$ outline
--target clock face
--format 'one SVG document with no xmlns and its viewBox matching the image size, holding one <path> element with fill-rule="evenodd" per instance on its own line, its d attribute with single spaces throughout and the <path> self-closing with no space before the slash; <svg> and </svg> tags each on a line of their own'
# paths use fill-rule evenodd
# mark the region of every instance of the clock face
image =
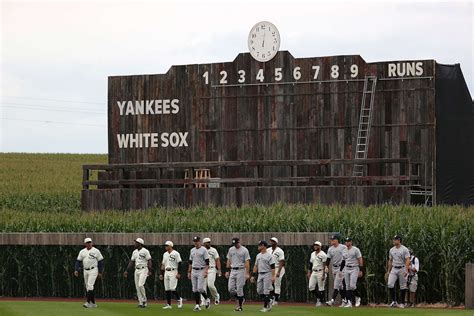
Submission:
<svg viewBox="0 0 474 316">
<path fill-rule="evenodd" d="M 251 56 L 258 61 L 262 62 L 266 62 L 272 59 L 277 53 L 279 49 L 280 45 L 280 36 L 278 30 L 271 22 L 263 21 L 256 24 L 251 30 L 248 37 L 248 46 Z"/>
</svg>

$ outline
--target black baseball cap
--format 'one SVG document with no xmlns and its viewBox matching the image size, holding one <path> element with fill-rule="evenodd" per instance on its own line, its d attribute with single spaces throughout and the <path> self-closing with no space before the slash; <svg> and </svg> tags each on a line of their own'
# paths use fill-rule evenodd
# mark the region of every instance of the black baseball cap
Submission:
<svg viewBox="0 0 474 316">
<path fill-rule="evenodd" d="M 337 234 L 335 234 L 331 236 L 330 239 L 333 240 L 338 240 L 339 241 L 340 240 L 340 236 Z"/>
<path fill-rule="evenodd" d="M 232 240 L 232 244 L 236 244 L 240 242 L 240 239 L 238 237 L 234 237 Z"/>
<path fill-rule="evenodd" d="M 201 240 L 202 239 L 198 236 L 194 236 L 196 237 L 193 237 L 193 242 L 197 242 Z"/>
<path fill-rule="evenodd" d="M 261 246 L 262 245 L 268 248 L 268 242 L 264 240 L 260 240 L 262 241 L 259 241 L 258 245 Z"/>
<path fill-rule="evenodd" d="M 400 240 L 401 242 L 402 238 L 399 234 L 398 234 L 394 236 L 393 239 L 394 240 Z"/>
<path fill-rule="evenodd" d="M 350 237 L 346 237 L 345 240 L 347 242 L 352 242 L 352 238 Z"/>
</svg>

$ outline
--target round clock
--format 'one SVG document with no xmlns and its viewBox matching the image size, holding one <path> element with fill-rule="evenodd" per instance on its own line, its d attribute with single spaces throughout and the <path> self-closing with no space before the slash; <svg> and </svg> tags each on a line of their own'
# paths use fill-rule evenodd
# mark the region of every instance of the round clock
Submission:
<svg viewBox="0 0 474 316">
<path fill-rule="evenodd" d="M 251 56 L 255 59 L 260 62 L 266 62 L 272 59 L 277 53 L 279 49 L 280 45 L 280 35 L 278 29 L 271 23 L 266 21 L 262 21 L 254 25 L 249 34 L 248 39 L 248 46 Z"/>
</svg>

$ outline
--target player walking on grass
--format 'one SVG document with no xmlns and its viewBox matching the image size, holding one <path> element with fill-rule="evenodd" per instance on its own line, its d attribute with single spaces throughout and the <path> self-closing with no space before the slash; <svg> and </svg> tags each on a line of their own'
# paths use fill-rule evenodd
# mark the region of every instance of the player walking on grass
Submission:
<svg viewBox="0 0 474 316">
<path fill-rule="evenodd" d="M 210 300 L 207 295 L 206 286 L 206 279 L 208 275 L 209 261 L 209 256 L 208 252 L 206 248 L 202 246 L 200 237 L 197 236 L 193 238 L 194 246 L 191 250 L 189 258 L 188 277 L 192 283 L 192 289 L 196 303 L 193 311 L 201 311 L 200 303 L 201 295 L 205 298 L 205 307 L 207 310 L 210 306 Z"/>
<path fill-rule="evenodd" d="M 325 282 L 328 269 L 325 265 L 327 260 L 327 256 L 325 252 L 321 250 L 321 242 L 317 241 L 313 245 L 314 250 L 311 254 L 309 263 L 307 276 L 309 280 L 308 288 L 310 292 L 315 294 L 316 298 L 316 307 L 321 306 L 324 299 Z"/>
<path fill-rule="evenodd" d="M 275 262 L 276 277 L 272 287 L 273 289 L 271 292 L 272 305 L 278 305 L 280 295 L 281 291 L 281 287 L 282 279 L 285 274 L 285 256 L 284 252 L 278 245 L 278 240 L 275 236 L 270 239 L 271 247 L 267 250 L 273 255 Z"/>
<path fill-rule="evenodd" d="M 248 249 L 240 244 L 240 239 L 236 237 L 232 239 L 233 246 L 229 250 L 227 254 L 227 258 L 226 267 L 229 271 L 226 272 L 225 275 L 229 280 L 228 285 L 228 289 L 231 297 L 235 297 L 237 301 L 237 305 L 235 311 L 243 311 L 243 304 L 245 300 L 244 295 L 244 288 L 246 281 L 250 276 L 250 257 Z"/>
<path fill-rule="evenodd" d="M 204 247 L 207 249 L 209 257 L 209 269 L 207 279 L 207 286 L 209 290 L 211 296 L 213 297 L 215 305 L 218 305 L 220 302 L 220 296 L 215 285 L 216 276 L 220 277 L 222 276 L 221 271 L 221 265 L 220 258 L 218 252 L 215 248 L 211 246 L 211 238 L 204 238 L 203 241 Z M 201 306 L 205 305 L 205 301 L 204 297 L 201 297 Z"/>
<path fill-rule="evenodd" d="M 332 271 L 334 283 L 333 287 L 333 291 L 332 300 L 325 302 L 329 306 L 333 306 L 338 295 L 340 293 L 343 305 L 346 305 L 345 298 L 345 291 L 343 283 L 343 275 L 340 271 L 340 267 L 342 262 L 342 257 L 343 251 L 348 247 L 339 243 L 340 237 L 337 235 L 332 235 L 331 238 L 331 246 L 328 250 L 327 255 L 328 260 L 326 262 L 326 266 L 332 265 Z"/>
<path fill-rule="evenodd" d="M 400 304 L 398 307 L 403 308 L 405 307 L 405 298 L 407 289 L 407 285 L 408 273 L 410 269 L 410 254 L 408 248 L 401 244 L 402 240 L 401 235 L 395 235 L 393 238 L 393 246 L 389 252 L 388 269 L 385 277 L 388 281 L 387 282 L 388 287 L 392 301 L 389 307 L 397 307 L 397 299 L 396 300 L 395 284 L 398 278 L 400 290 Z"/>
<path fill-rule="evenodd" d="M 98 249 L 94 247 L 91 238 L 85 238 L 84 241 L 85 248 L 83 248 L 79 253 L 75 265 L 75 269 L 74 273 L 75 277 L 79 277 L 79 272 L 82 265 L 84 279 L 84 283 L 86 290 L 86 301 L 83 305 L 83 307 L 88 308 L 95 308 L 97 307 L 95 299 L 94 289 L 94 285 L 98 277 L 101 278 L 103 271 L 104 267 L 103 260 L 104 259 L 101 253 Z"/>
<path fill-rule="evenodd" d="M 276 277 L 275 268 L 276 263 L 273 255 L 267 251 L 268 245 L 267 241 L 260 241 L 258 245 L 258 249 L 259 253 L 256 257 L 255 265 L 254 265 L 252 278 L 250 279 L 251 283 L 255 283 L 255 276 L 258 276 L 257 281 L 257 292 L 260 297 L 264 302 L 264 307 L 259 311 L 263 312 L 267 312 L 271 310 L 270 292 L 272 289 L 272 285 L 275 281 Z"/>
<path fill-rule="evenodd" d="M 135 284 L 139 303 L 138 308 L 147 308 L 147 301 L 145 285 L 147 277 L 152 275 L 152 258 L 149 251 L 144 247 L 144 240 L 141 238 L 137 238 L 134 245 L 135 249 L 130 260 L 126 270 L 123 274 L 126 279 L 128 276 L 128 270 L 135 268 L 134 277 Z"/>
<path fill-rule="evenodd" d="M 348 236 L 345 240 L 346 249 L 343 250 L 342 257 L 342 261 L 340 269 L 340 273 L 343 273 L 346 286 L 346 295 L 347 303 L 343 307 L 351 308 L 354 301 L 353 291 L 355 291 L 357 287 L 357 282 L 358 278 L 362 276 L 362 272 L 363 262 L 362 255 L 359 249 L 352 245 L 352 238 Z"/>
<path fill-rule="evenodd" d="M 171 298 L 173 294 L 178 302 L 178 308 L 183 308 L 183 301 L 176 289 L 177 287 L 178 280 L 180 277 L 180 273 L 182 261 L 180 253 L 173 249 L 173 242 L 169 241 L 165 241 L 165 247 L 166 251 L 163 256 L 163 259 L 161 265 L 161 269 L 160 280 L 164 281 L 164 285 L 167 304 L 162 309 L 172 309 L 171 302 Z"/>
</svg>

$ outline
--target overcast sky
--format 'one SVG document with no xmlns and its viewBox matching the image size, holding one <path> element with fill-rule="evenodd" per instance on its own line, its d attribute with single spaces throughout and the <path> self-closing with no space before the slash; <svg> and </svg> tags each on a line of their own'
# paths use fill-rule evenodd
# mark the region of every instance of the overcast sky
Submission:
<svg viewBox="0 0 474 316">
<path fill-rule="evenodd" d="M 113 1 L 1 1 L 1 47 L 0 152 L 44 152 L 107 153 L 106 109 L 107 77 L 111 75 L 154 73 L 165 73 L 172 65 L 232 61 L 238 53 L 247 51 L 247 36 L 250 29 L 257 21 L 266 20 L 273 22 L 280 30 L 282 50 L 288 50 L 296 57 L 309 57 L 351 54 L 360 54 L 367 62 L 412 59 L 433 59 L 446 64 L 460 63 L 472 96 L 474 91 L 473 32 L 473 1 L 420 2 L 404 1 L 345 1 L 229 1 Z"/>
</svg>

